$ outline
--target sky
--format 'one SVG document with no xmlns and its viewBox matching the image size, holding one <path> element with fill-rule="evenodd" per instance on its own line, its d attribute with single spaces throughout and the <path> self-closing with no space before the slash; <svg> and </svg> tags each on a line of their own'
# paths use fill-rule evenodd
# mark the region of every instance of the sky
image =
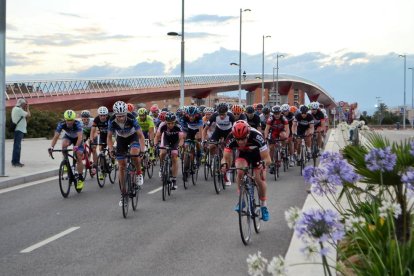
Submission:
<svg viewBox="0 0 414 276">
<path fill-rule="evenodd" d="M 192 74 L 225 73 L 237 73 L 237 69 L 229 66 L 229 62 L 238 62 L 240 8 L 252 10 L 243 14 L 242 66 L 249 72 L 260 72 L 263 41 L 263 35 L 272 36 L 265 39 L 265 71 L 271 74 L 278 52 L 285 56 L 280 62 L 280 72 L 304 77 L 320 85 L 337 99 L 356 100 L 354 96 L 361 98 L 362 106 L 373 107 L 377 95 L 392 106 L 402 103 L 403 89 L 403 59 L 397 58 L 399 54 L 407 54 L 407 67 L 414 66 L 414 0 L 375 1 L 297 0 L 288 1 L 266 0 L 252 1 L 216 0 L 202 1 L 185 1 L 185 49 L 186 73 Z M 162 75 L 179 74 L 180 56 L 180 37 L 171 37 L 166 35 L 170 31 L 181 32 L 181 0 L 156 0 L 148 1 L 124 0 L 113 1 L 81 0 L 64 1 L 60 0 L 7 0 L 6 49 L 6 80 L 45 78 L 115 77 L 145 75 Z M 387 95 L 389 89 L 398 90 L 399 97 Z M 410 89 L 410 70 L 407 74 L 407 96 Z"/>
</svg>

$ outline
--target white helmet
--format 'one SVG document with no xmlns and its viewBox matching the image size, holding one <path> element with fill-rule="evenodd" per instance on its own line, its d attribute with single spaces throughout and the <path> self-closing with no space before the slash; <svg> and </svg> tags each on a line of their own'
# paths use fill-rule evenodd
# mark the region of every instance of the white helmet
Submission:
<svg viewBox="0 0 414 276">
<path fill-rule="evenodd" d="M 98 108 L 98 115 L 108 115 L 109 112 L 107 107 L 103 106 L 102 106 Z"/>
<path fill-rule="evenodd" d="M 319 109 L 319 103 L 317 102 L 314 102 L 310 103 L 310 105 L 311 109 L 315 110 Z"/>
<path fill-rule="evenodd" d="M 125 102 L 121 101 L 118 101 L 114 103 L 113 108 L 113 112 L 116 114 L 123 114 L 128 112 L 127 105 Z"/>
<path fill-rule="evenodd" d="M 281 107 L 281 112 L 288 112 L 290 108 L 291 107 L 287 104 L 283 104 Z"/>
<path fill-rule="evenodd" d="M 214 109 L 211 107 L 207 107 L 204 109 L 204 113 L 214 113 Z"/>
</svg>

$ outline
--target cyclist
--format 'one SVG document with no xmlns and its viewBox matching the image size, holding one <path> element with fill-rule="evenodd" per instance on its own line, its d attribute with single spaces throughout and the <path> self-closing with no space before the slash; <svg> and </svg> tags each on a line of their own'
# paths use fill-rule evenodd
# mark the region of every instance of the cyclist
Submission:
<svg viewBox="0 0 414 276">
<path fill-rule="evenodd" d="M 91 130 L 90 138 L 93 142 L 94 144 L 101 143 L 106 143 L 107 139 L 107 135 L 109 118 L 108 114 L 109 114 L 108 108 L 104 106 L 100 106 L 97 111 L 98 115 L 94 118 Z M 97 164 L 97 156 L 96 145 L 94 145 L 93 147 L 92 145 L 93 161 L 95 167 Z M 98 176 L 100 180 L 103 180 L 104 178 L 103 174 L 101 174 Z M 101 148 L 100 150 L 102 150 L 102 145 Z"/>
<path fill-rule="evenodd" d="M 296 140 L 296 147 L 295 145 L 297 155 L 301 154 L 300 153 L 300 149 L 301 141 L 302 137 L 304 137 L 307 148 L 309 151 L 311 144 L 311 136 L 313 135 L 314 127 L 314 120 L 313 116 L 309 113 L 308 112 L 309 110 L 307 106 L 303 105 L 302 105 L 299 110 L 299 114 L 295 115 L 292 128 L 293 134 L 293 135 L 298 136 Z M 310 158 L 310 154 L 308 150 L 305 157 Z"/>
<path fill-rule="evenodd" d="M 311 108 L 311 113 L 314 119 L 314 130 L 317 134 L 318 150 L 322 150 L 323 146 L 323 137 L 325 129 L 325 115 L 319 108 L 319 103 L 317 102 L 313 102 L 310 104 Z"/>
<path fill-rule="evenodd" d="M 271 161 L 268 147 L 262 134 L 255 129 L 250 127 L 246 121 L 240 120 L 235 122 L 232 128 L 231 134 L 227 138 L 223 158 L 221 161 L 223 173 L 224 173 L 232 162 L 233 149 L 238 149 L 239 155 L 235 162 L 235 168 L 242 168 L 249 167 L 249 165 L 253 165 L 253 175 L 259 191 L 259 197 L 261 205 L 262 221 L 268 221 L 270 217 L 267 207 L 267 202 L 266 191 L 267 187 L 265 179 L 266 175 L 265 166 L 270 165 Z M 239 188 L 243 178 L 244 172 L 238 169 L 236 179 Z M 239 211 L 240 207 L 236 205 L 235 211 Z"/>
<path fill-rule="evenodd" d="M 179 122 L 182 130 L 186 139 L 193 140 L 197 140 L 196 147 L 197 151 L 196 155 L 197 164 L 201 157 L 201 148 L 199 142 L 198 142 L 201 138 L 201 134 L 203 130 L 203 121 L 200 113 L 197 107 L 193 106 L 188 106 L 185 111 L 184 115 Z M 185 142 L 184 146 L 186 149 L 188 145 Z"/>
<path fill-rule="evenodd" d="M 266 123 L 266 127 L 264 132 L 264 136 L 271 141 L 275 141 L 277 139 L 284 140 L 280 142 L 283 148 L 287 142 L 286 141 L 289 136 L 289 124 L 287 120 L 281 113 L 281 109 L 279 105 L 275 105 L 277 106 L 272 107 L 272 114 L 269 118 Z M 275 143 L 271 142 L 273 143 L 269 143 L 270 153 L 271 158 L 273 158 L 275 149 Z M 275 167 L 271 165 L 269 173 L 274 175 L 275 171 Z M 273 164 L 276 160 L 272 160 Z M 277 167 L 280 164 L 276 164 Z"/>
<path fill-rule="evenodd" d="M 77 160 L 82 160 L 83 150 L 83 142 L 82 135 L 83 137 L 81 121 L 80 123 L 76 118 L 76 112 L 72 110 L 66 110 L 64 113 L 64 120 L 58 123 L 55 132 L 53 139 L 52 137 L 51 145 L 49 149 L 49 152 L 53 151 L 54 146 L 59 138 L 62 131 L 66 132 L 62 139 L 62 149 L 67 149 L 67 147 L 73 144 L 73 150 L 76 155 Z M 77 189 L 82 189 L 84 185 L 83 172 L 84 167 L 82 162 L 76 162 L 78 174 Z"/>
<path fill-rule="evenodd" d="M 119 182 L 122 194 L 126 194 L 125 179 L 126 160 L 125 156 L 128 152 L 128 147 L 132 155 L 137 155 L 144 151 L 145 143 L 144 139 L 145 139 L 136 119 L 132 114 L 128 112 L 127 105 L 124 101 L 116 101 L 113 106 L 113 114 L 109 121 L 108 126 L 107 143 L 109 152 L 113 156 L 114 151 L 112 138 L 113 134 L 116 134 L 116 159 L 118 160 L 119 170 Z M 137 157 L 133 157 L 132 160 L 137 170 L 136 172 L 137 176 L 137 183 L 139 186 L 143 185 L 143 178 L 141 170 L 141 158 Z M 122 204 L 122 196 L 121 198 L 120 204 Z"/>
<path fill-rule="evenodd" d="M 150 154 L 150 160 L 153 161 L 155 160 L 154 147 L 154 137 L 155 127 L 153 119 L 150 115 L 149 117 L 147 110 L 145 108 L 141 108 L 138 110 L 138 114 L 137 121 L 144 135 L 145 139 L 148 139 L 150 148 L 148 150 Z"/>
<path fill-rule="evenodd" d="M 260 123 L 260 117 L 259 115 L 255 113 L 255 110 L 253 106 L 247 106 L 246 109 L 247 121 L 248 123 L 251 127 L 256 129 L 260 131 L 261 130 Z"/>
<path fill-rule="evenodd" d="M 261 128 L 263 131 L 266 127 L 266 123 L 269 118 L 271 115 L 271 111 L 269 107 L 263 107 L 262 112 L 263 113 L 259 115 Z"/>
<path fill-rule="evenodd" d="M 294 112 L 296 112 L 296 108 L 295 106 L 291 106 L 291 107 L 287 104 L 283 104 L 281 107 L 281 111 L 283 115 L 287 120 L 289 124 L 289 137 L 287 143 L 288 141 L 290 159 L 289 166 L 293 167 L 295 163 L 294 156 L 294 152 L 293 133 L 292 129 L 294 117 Z"/>
<path fill-rule="evenodd" d="M 161 141 L 161 147 L 167 146 L 167 145 L 173 149 L 171 152 L 172 166 L 172 176 L 171 180 L 173 185 L 172 184 L 172 189 L 175 190 L 177 189 L 176 179 L 178 171 L 178 147 L 182 147 L 184 143 L 184 135 L 181 130 L 180 126 L 177 123 L 175 114 L 169 111 L 166 115 L 166 122 L 164 125 L 160 126 L 156 133 L 154 142 L 157 144 Z M 160 149 L 160 164 L 162 164 L 167 153 L 165 149 Z M 159 174 L 161 178 L 161 168 Z"/>
<path fill-rule="evenodd" d="M 264 107 L 262 103 L 258 103 L 254 109 L 255 109 L 255 114 L 259 115 L 259 117 L 262 113 L 262 111 Z"/>
<path fill-rule="evenodd" d="M 203 130 L 202 136 L 203 144 L 206 144 L 207 134 L 210 128 L 215 124 L 215 129 L 210 139 L 212 141 L 218 142 L 222 139 L 225 140 L 231 131 L 232 126 L 235 121 L 234 115 L 228 110 L 228 105 L 225 103 L 220 103 L 217 107 L 217 111 L 212 115 L 207 123 L 207 125 Z M 216 150 L 217 148 L 215 144 L 210 144 L 209 147 L 210 154 L 212 155 L 216 154 Z M 231 184 L 228 177 L 225 185 L 230 186 Z"/>
</svg>

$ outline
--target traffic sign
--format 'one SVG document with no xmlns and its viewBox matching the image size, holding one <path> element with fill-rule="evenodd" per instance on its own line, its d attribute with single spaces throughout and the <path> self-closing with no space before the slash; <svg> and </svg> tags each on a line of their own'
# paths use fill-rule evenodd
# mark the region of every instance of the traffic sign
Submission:
<svg viewBox="0 0 414 276">
<path fill-rule="evenodd" d="M 341 101 L 340 100 L 339 104 L 342 108 L 343 107 L 345 106 L 345 102 Z"/>
</svg>

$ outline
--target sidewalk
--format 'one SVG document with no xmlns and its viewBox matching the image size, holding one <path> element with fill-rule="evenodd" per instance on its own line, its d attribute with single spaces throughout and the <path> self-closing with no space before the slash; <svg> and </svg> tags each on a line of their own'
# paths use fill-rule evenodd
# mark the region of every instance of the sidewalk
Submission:
<svg viewBox="0 0 414 276">
<path fill-rule="evenodd" d="M 22 143 L 21 158 L 20 162 L 26 165 L 23 167 L 13 167 L 11 164 L 13 145 L 13 140 L 6 140 L 5 145 L 5 176 L 0 177 L 0 188 L 4 188 L 29 182 L 34 181 L 53 176 L 58 175 L 58 169 L 61 159 L 58 155 L 54 160 L 49 157 L 47 150 L 50 146 L 51 141 L 44 138 L 30 138 L 26 139 L 23 139 Z M 60 145 L 58 141 L 58 145 Z"/>
<path fill-rule="evenodd" d="M 285 259 L 289 275 L 298 275 L 317 276 L 324 275 L 323 266 L 320 264 L 315 264 L 321 262 L 319 257 L 317 257 L 312 260 L 308 260 L 301 251 L 304 246 L 303 242 L 294 234 L 293 234 Z M 338 152 L 347 145 L 347 136 L 341 129 L 337 128 L 335 129 L 331 129 L 328 140 L 325 146 L 325 151 Z M 319 204 L 328 208 L 331 204 L 326 198 L 309 195 L 306 199 L 301 211 L 308 210 L 312 208 L 316 209 L 320 208 Z M 336 250 L 331 247 L 328 255 L 332 260 L 336 260 Z M 335 267 L 336 263 L 330 263 L 329 263 Z M 315 197 L 316 199 L 318 202 L 315 201 Z"/>
</svg>

